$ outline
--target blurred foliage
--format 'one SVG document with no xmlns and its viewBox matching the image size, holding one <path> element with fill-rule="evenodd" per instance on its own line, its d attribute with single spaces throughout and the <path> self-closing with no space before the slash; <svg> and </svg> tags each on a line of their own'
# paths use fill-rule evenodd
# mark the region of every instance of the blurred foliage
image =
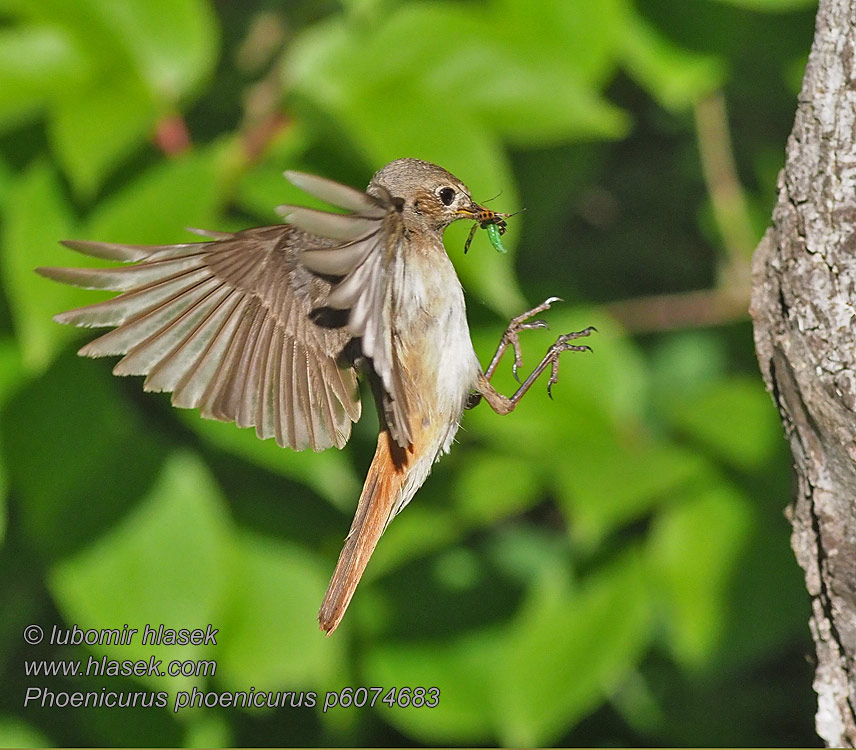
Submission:
<svg viewBox="0 0 856 750">
<path fill-rule="evenodd" d="M 803 0 L 462 0 L 456 2 L 208 0 L 0 0 L 0 592 L 0 745 L 278 745 L 814 745 L 807 596 L 788 545 L 789 460 L 777 418 L 755 369 L 750 326 L 745 317 L 711 326 L 681 325 L 631 337 L 610 315 L 607 303 L 628 298 L 718 288 L 726 258 L 723 227 L 704 178 L 694 114 L 704 98 L 723 95 L 748 220 L 758 240 L 767 222 L 813 27 L 813 5 Z M 348 524 L 377 430 L 369 407 L 346 451 L 295 455 L 244 431 L 171 409 L 165 396 L 142 394 L 138 379 L 112 379 L 108 363 L 78 360 L 73 352 L 86 337 L 51 322 L 51 314 L 97 298 L 35 276 L 34 266 L 86 263 L 56 244 L 64 236 L 140 243 L 181 241 L 186 225 L 226 230 L 275 221 L 274 205 L 308 200 L 280 177 L 284 168 L 308 170 L 359 186 L 381 165 L 404 154 L 439 162 L 465 180 L 480 201 L 498 193 L 498 210 L 528 209 L 509 224 L 509 257 L 494 253 L 480 233 L 468 257 L 460 253 L 467 227 L 451 227 L 445 241 L 466 288 L 476 351 L 487 361 L 509 316 L 554 293 L 568 301 L 547 313 L 553 332 L 527 332 L 522 345 L 530 366 L 559 332 L 597 325 L 593 355 L 566 355 L 552 402 L 539 386 L 505 419 L 482 406 L 466 414 L 456 447 L 384 537 L 341 629 L 328 640 L 315 629 L 315 614 Z M 148 658 L 150 647 L 27 647 L 20 634 L 31 623 L 88 627 L 220 627 L 218 646 L 163 647 L 158 658 L 216 659 L 217 675 L 196 681 L 204 691 L 327 691 L 349 686 L 439 686 L 438 708 L 238 709 L 47 709 L 22 706 L 26 687 L 36 683 L 54 690 L 181 690 L 192 678 L 26 678 L 25 658 Z M 515 387 L 506 362 L 496 380 L 507 393 Z"/>
</svg>

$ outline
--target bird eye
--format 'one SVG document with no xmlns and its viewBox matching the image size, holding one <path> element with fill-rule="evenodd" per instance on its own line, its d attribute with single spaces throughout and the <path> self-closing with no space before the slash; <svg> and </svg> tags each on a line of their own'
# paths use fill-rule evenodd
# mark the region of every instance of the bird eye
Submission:
<svg viewBox="0 0 856 750">
<path fill-rule="evenodd" d="M 455 190 L 450 187 L 445 187 L 440 189 L 438 193 L 440 199 L 444 205 L 449 206 L 451 205 L 455 198 Z"/>
</svg>

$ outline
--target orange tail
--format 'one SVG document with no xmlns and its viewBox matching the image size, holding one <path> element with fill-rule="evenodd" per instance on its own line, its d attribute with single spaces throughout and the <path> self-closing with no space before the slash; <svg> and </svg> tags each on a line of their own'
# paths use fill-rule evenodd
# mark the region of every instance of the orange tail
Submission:
<svg viewBox="0 0 856 750">
<path fill-rule="evenodd" d="M 390 439 L 388 432 L 384 430 L 380 433 L 376 450 L 359 500 L 354 519 L 320 609 L 318 618 L 321 629 L 329 636 L 339 625 L 375 547 L 387 524 L 398 500 L 403 483 L 407 476 L 407 465 L 412 453 L 401 448 Z"/>
</svg>

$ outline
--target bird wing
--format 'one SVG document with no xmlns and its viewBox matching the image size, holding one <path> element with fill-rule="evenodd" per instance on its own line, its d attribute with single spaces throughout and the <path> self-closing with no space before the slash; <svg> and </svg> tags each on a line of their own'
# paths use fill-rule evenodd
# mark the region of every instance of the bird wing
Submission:
<svg viewBox="0 0 856 750">
<path fill-rule="evenodd" d="M 404 244 L 404 227 L 401 215 L 401 202 L 380 186 L 376 197 L 322 178 L 302 173 L 286 172 L 286 176 L 297 186 L 326 201 L 353 210 L 351 214 L 338 214 L 285 204 L 277 209 L 290 224 L 308 233 L 326 238 L 331 242 L 325 246 L 309 247 L 300 253 L 300 264 L 315 273 L 338 278 L 326 300 L 326 307 L 348 311 L 347 329 L 360 343 L 362 353 L 368 358 L 383 387 L 382 406 L 385 423 L 398 446 L 408 447 L 412 442 L 404 380 L 398 356 L 393 317 L 396 274 L 401 270 Z"/>
<path fill-rule="evenodd" d="M 297 261 L 301 248 L 329 244 L 328 240 L 308 235 L 297 228 L 283 225 L 251 229 L 233 234 L 201 232 L 213 241 L 161 246 L 139 246 L 80 241 L 63 242 L 69 248 L 101 258 L 134 263 L 106 268 L 39 268 L 41 275 L 76 286 L 121 292 L 110 300 L 56 315 L 56 321 L 81 326 L 115 328 L 81 348 L 79 354 L 95 357 L 124 354 L 113 371 L 119 375 L 146 375 L 145 390 L 171 391 L 174 406 L 200 409 L 203 417 L 236 422 L 239 427 L 255 426 L 259 438 L 275 437 L 279 445 L 300 450 L 310 446 L 317 451 L 335 445 L 341 448 L 350 436 L 351 424 L 360 417 L 360 404 L 355 369 L 342 352 L 353 336 L 344 327 L 322 327 L 311 320 L 312 311 L 326 304 L 332 281 L 309 271 Z"/>
</svg>

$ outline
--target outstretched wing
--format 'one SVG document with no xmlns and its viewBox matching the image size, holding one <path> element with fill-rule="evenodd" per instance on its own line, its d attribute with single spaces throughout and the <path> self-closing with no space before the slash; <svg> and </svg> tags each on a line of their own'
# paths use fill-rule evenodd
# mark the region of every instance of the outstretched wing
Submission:
<svg viewBox="0 0 856 750">
<path fill-rule="evenodd" d="M 386 425 L 397 444 L 405 448 L 412 442 L 405 389 L 398 356 L 393 320 L 397 276 L 403 271 L 403 246 L 404 228 L 400 212 L 400 203 L 381 187 L 375 197 L 317 176 L 294 172 L 285 172 L 288 179 L 297 186 L 327 202 L 352 210 L 352 214 L 337 214 L 285 204 L 277 209 L 290 224 L 306 232 L 329 240 L 326 246 L 309 247 L 300 253 L 300 263 L 317 274 L 338 278 L 326 300 L 326 307 L 348 311 L 347 329 L 360 343 L 362 354 L 369 358 L 383 386 L 382 405 Z"/>
<path fill-rule="evenodd" d="M 332 283 L 301 266 L 298 259 L 300 248 L 330 244 L 288 225 L 250 229 L 235 234 L 207 233 L 214 241 L 165 246 L 138 246 L 68 240 L 64 245 L 88 255 L 135 264 L 108 268 L 37 268 L 43 276 L 81 287 L 119 291 L 111 300 L 56 315 L 57 322 L 93 327 L 116 327 L 83 347 L 79 353 L 88 356 L 124 355 L 113 371 L 119 375 L 146 375 L 145 390 L 171 392 L 174 406 L 200 409 L 204 417 L 236 422 L 240 427 L 255 426 L 258 436 L 298 450 L 310 446 L 317 451 L 333 445 L 343 447 L 350 435 L 351 423 L 360 417 L 360 405 L 355 371 L 342 352 L 352 336 L 345 328 L 323 327 L 310 318 L 312 311 L 327 304 Z"/>
</svg>

